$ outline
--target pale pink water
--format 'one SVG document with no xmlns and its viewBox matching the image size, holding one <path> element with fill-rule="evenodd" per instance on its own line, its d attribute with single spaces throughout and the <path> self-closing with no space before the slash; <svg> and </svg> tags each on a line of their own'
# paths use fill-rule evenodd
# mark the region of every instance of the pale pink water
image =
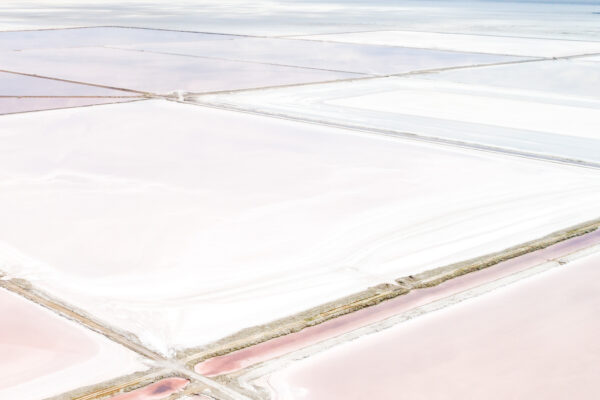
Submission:
<svg viewBox="0 0 600 400">
<path fill-rule="evenodd" d="M 91 338 L 72 326 L 68 321 L 59 317 L 47 310 L 4 289 L 0 288 L 0 389 L 7 388 L 18 385 L 92 359 L 99 350 L 98 346 Z"/>
<path fill-rule="evenodd" d="M 364 75 L 352 73 L 253 63 L 162 54 L 101 47 L 84 47 L 86 48 L 36 49 L 12 53 L 10 57 L 0 58 L 0 69 L 105 86 L 165 94 L 180 90 L 191 92 L 206 92 L 241 89 L 315 82 L 322 82 L 345 78 L 356 78 Z"/>
<path fill-rule="evenodd" d="M 74 83 L 52 79 L 47 79 L 15 73 L 4 72 L 0 71 L 0 96 L 20 97 L 27 96 L 45 96 L 49 97 L 56 96 L 94 96 L 98 97 L 111 96 L 127 96 L 136 95 L 133 92 L 123 91 L 88 85 Z M 0 47 L 2 40 L 2 34 L 0 31 Z"/>
<path fill-rule="evenodd" d="M 271 359 L 318 342 L 350 331 L 453 294 L 528 268 L 549 259 L 561 256 L 596 243 L 600 243 L 600 230 L 586 235 L 571 239 L 499 264 L 495 266 L 448 281 L 436 287 L 420 290 L 384 302 L 376 306 L 364 309 L 326 322 L 310 328 L 222 356 L 216 357 L 197 364 L 195 368 L 196 372 L 209 377 L 233 372 L 251 365 Z"/>
<path fill-rule="evenodd" d="M 600 256 L 596 254 L 503 288 L 488 294 L 398 325 L 392 328 L 349 342 L 295 363 L 286 369 L 273 373 L 266 381 L 279 399 L 427 399 L 499 399 L 600 399 L 598 383 L 600 372 Z"/>
<path fill-rule="evenodd" d="M 188 380 L 183 378 L 174 377 L 164 379 L 139 389 L 112 397 L 111 400 L 158 400 L 166 398 L 175 393 L 183 389 L 189 382 Z"/>
<path fill-rule="evenodd" d="M 76 97 L 62 97 L 36 98 L 26 97 L 22 98 L 16 97 L 0 97 L 0 115 L 5 114 L 24 112 L 76 107 L 103 104 L 108 104 L 124 102 L 135 100 L 135 98 L 112 98 L 92 97 L 88 98 Z"/>
</svg>

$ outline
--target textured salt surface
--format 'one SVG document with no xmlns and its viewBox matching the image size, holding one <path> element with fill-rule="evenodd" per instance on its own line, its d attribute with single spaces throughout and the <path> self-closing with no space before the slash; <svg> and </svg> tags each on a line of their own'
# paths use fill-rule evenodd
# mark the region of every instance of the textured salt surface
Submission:
<svg viewBox="0 0 600 400">
<path fill-rule="evenodd" d="M 260 38 L 240 38 L 235 40 L 221 41 L 203 41 L 180 43 L 143 44 L 128 46 L 130 48 L 173 54 L 179 54 L 279 64 L 369 74 L 391 74 L 422 70 L 481 64 L 490 64 L 517 60 L 522 58 L 418 49 L 398 48 L 383 46 L 376 46 L 320 42 L 314 41 Z"/>
<path fill-rule="evenodd" d="M 356 96 L 332 101 L 328 103 L 349 109 L 364 109 L 377 112 L 407 114 L 413 116 L 448 121 L 455 121 L 481 125 L 486 125 L 524 131 L 538 131 L 556 135 L 566 136 L 565 141 L 572 136 L 593 139 L 600 139 L 600 101 L 592 107 L 579 107 L 560 101 L 553 102 L 546 97 L 534 100 L 530 97 L 531 93 L 518 94 L 487 91 L 479 87 L 474 88 L 457 84 L 436 81 L 420 80 L 405 80 L 402 88 L 375 94 Z M 525 140 L 529 140 L 528 135 L 523 135 Z"/>
<path fill-rule="evenodd" d="M 2 117 L 0 121 L 0 238 L 0 269 L 34 281 L 35 285 L 110 324 L 138 335 L 145 344 L 161 352 L 208 343 L 243 328 L 267 322 L 396 278 L 502 249 L 596 217 L 600 190 L 597 171 L 470 151 L 157 100 Z"/>
<path fill-rule="evenodd" d="M 348 43 L 396 46 L 484 53 L 523 56 L 552 57 L 594 53 L 600 52 L 600 42 L 594 42 L 515 37 L 508 36 L 474 35 L 405 31 L 379 31 L 375 32 L 367 32 L 336 34 L 305 36 L 306 39 Z"/>
<path fill-rule="evenodd" d="M 139 360 L 137 355 L 111 342 L 102 336 L 92 332 L 0 287 L 0 399 L 37 400 L 75 389 L 81 386 L 93 384 L 147 368 Z"/>
<path fill-rule="evenodd" d="M 230 373 L 249 366 L 289 353 L 361 327 L 365 326 L 451 295 L 534 266 L 556 257 L 560 257 L 581 249 L 595 245 L 600 243 L 600 230 L 581 237 L 577 237 L 537 251 L 501 263 L 495 266 L 447 281 L 435 287 L 416 290 L 408 294 L 391 299 L 372 307 L 363 309 L 337 318 L 312 327 L 225 355 L 212 358 L 197 364 L 195 368 L 196 372 L 206 376 L 213 376 Z"/>
<path fill-rule="evenodd" d="M 166 378 L 144 387 L 133 391 L 115 396 L 110 398 L 112 400 L 158 400 L 166 398 L 182 390 L 190 382 L 186 379 L 182 378 Z"/>
<path fill-rule="evenodd" d="M 30 50 L 0 54 L 0 69 L 35 74 L 50 77 L 134 90 L 166 94 L 179 90 L 195 92 L 207 92 L 326 81 L 363 76 L 356 74 L 262 64 L 148 53 L 109 48 L 85 47 L 86 48 Z"/>
<path fill-rule="evenodd" d="M 431 80 L 471 85 L 474 89 L 494 88 L 498 90 L 506 90 L 517 94 L 528 95 L 532 97 L 546 97 L 546 102 L 551 103 L 555 102 L 570 103 L 593 104 L 597 106 L 600 101 L 598 94 L 600 90 L 600 71 L 594 63 L 587 62 L 594 59 L 589 57 L 495 66 L 466 71 L 456 70 L 435 74 L 431 74 L 421 77 Z"/>
<path fill-rule="evenodd" d="M 246 93 L 199 96 L 196 101 L 300 118 L 402 133 L 406 132 L 423 136 L 555 157 L 600 163 L 600 102 L 596 94 L 600 91 L 600 69 L 579 59 L 496 66 L 476 69 L 447 71 L 410 78 L 396 78 L 378 79 L 359 82 L 344 82 L 290 89 L 283 88 Z"/>
<path fill-rule="evenodd" d="M 400 396 L 413 399 L 482 398 L 491 399 L 524 398 L 563 399 L 568 398 L 594 399 L 598 397 L 597 377 L 600 372 L 600 345 L 597 339 L 600 329 L 597 316 L 600 309 L 600 256 L 596 253 L 587 257 L 497 290 L 488 294 L 403 323 L 389 329 L 356 339 L 294 363 L 262 380 L 275 399 L 300 399 L 363 398 L 396 399 Z"/>
<path fill-rule="evenodd" d="M 0 115 L 6 114 L 45 110 L 76 107 L 124 102 L 134 101 L 136 98 L 104 98 L 100 97 L 82 98 L 59 98 L 55 97 L 41 98 L 29 98 L 5 97 L 0 99 Z"/>
</svg>

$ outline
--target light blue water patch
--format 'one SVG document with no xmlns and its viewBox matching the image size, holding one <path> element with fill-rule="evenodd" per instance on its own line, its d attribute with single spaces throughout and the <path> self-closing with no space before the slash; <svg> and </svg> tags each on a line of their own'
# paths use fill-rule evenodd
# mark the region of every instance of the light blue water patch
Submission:
<svg viewBox="0 0 600 400">
<path fill-rule="evenodd" d="M 442 119 L 402 114 L 350 109 L 320 104 L 321 115 L 316 120 L 371 129 L 410 134 L 485 147 L 489 147 L 527 153 L 545 155 L 562 159 L 576 160 L 596 163 L 600 164 L 600 131 L 598 139 L 584 138 L 537 131 L 517 129 Z M 310 118 L 315 118 L 314 113 Z"/>
<path fill-rule="evenodd" d="M 439 119 L 409 115 L 395 115 L 391 118 L 383 113 L 371 112 L 368 119 L 373 127 L 394 131 L 412 133 L 422 136 L 427 136 L 501 149 L 507 149 L 527 153 L 544 155 L 564 159 L 591 162 L 600 164 L 600 139 L 585 138 L 528 130 L 523 130 Z M 378 118 L 377 114 L 381 114 Z"/>
</svg>

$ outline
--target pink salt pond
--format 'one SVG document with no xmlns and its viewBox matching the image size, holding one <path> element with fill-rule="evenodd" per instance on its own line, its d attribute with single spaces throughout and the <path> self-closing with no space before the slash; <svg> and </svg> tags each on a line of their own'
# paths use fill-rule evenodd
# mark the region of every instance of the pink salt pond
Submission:
<svg viewBox="0 0 600 400">
<path fill-rule="evenodd" d="M 0 72 L 0 115 L 5 114 L 54 109 L 106 104 L 130 101 L 143 98 L 136 93 L 51 79 L 47 79 L 15 73 Z M 0 46 L 2 41 L 0 36 Z"/>
<path fill-rule="evenodd" d="M 94 105 L 119 103 L 137 100 L 134 98 L 120 98 L 90 97 L 81 98 L 73 97 L 49 97 L 43 98 L 37 97 L 33 98 L 5 97 L 0 97 L 0 115 L 6 114 L 57 109 L 89 106 Z"/>
<path fill-rule="evenodd" d="M 600 371 L 600 253 L 591 255 L 484 295 L 397 325 L 391 328 L 344 343 L 283 368 L 260 380 L 278 399 L 437 399 L 600 399 L 600 390 L 597 384 Z"/>
<path fill-rule="evenodd" d="M 326 322 L 313 327 L 306 328 L 302 331 L 276 338 L 260 344 L 221 356 L 215 357 L 199 363 L 195 367 L 196 372 L 210 377 L 234 372 L 241 369 L 282 355 L 390 317 L 406 311 L 511 274 L 526 269 L 550 259 L 560 257 L 578 250 L 600 243 L 600 231 L 596 231 L 589 234 L 564 241 L 544 249 L 533 252 L 501 263 L 495 266 L 448 281 L 436 287 L 414 291 L 408 294 L 382 303 Z"/>
<path fill-rule="evenodd" d="M 127 393 L 121 394 L 111 398 L 111 400 L 158 400 L 166 398 L 173 394 L 178 392 L 187 386 L 189 382 L 188 380 L 183 378 L 174 377 L 164 379 L 139 389 L 137 389 Z"/>
<path fill-rule="evenodd" d="M 84 386 L 98 383 L 147 368 L 139 361 L 136 354 L 92 331 L 57 315 L 46 309 L 0 287 L 0 399 L 36 400 L 54 396 Z"/>
</svg>

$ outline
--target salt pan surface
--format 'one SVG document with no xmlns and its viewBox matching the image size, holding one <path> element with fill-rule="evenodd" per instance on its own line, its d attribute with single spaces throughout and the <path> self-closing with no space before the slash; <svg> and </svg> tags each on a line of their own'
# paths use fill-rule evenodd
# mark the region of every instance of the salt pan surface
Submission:
<svg viewBox="0 0 600 400">
<path fill-rule="evenodd" d="M 204 344 L 248 326 L 264 323 L 394 278 L 499 250 L 596 217 L 600 191 L 597 171 L 459 149 L 276 119 L 156 100 L 124 104 L 3 116 L 0 120 L 0 245 L 0 269 L 31 280 L 35 285 L 112 325 L 136 334 L 146 344 L 161 352 Z"/>
<path fill-rule="evenodd" d="M 285 88 L 244 93 L 201 96 L 195 99 L 200 102 L 332 123 L 411 134 L 566 159 L 600 163 L 600 101 L 597 95 L 600 91 L 600 69 L 583 58 L 575 60 L 548 61 L 439 72 L 411 77 L 378 79 L 353 82 L 343 82 L 290 89 Z"/>
<path fill-rule="evenodd" d="M 304 36 L 306 39 L 347 43 L 382 45 L 457 51 L 537 57 L 555 57 L 594 53 L 600 52 L 600 42 L 587 41 L 580 41 L 502 36 L 460 34 L 406 31 L 377 31 L 375 32 L 365 32 Z"/>
</svg>

